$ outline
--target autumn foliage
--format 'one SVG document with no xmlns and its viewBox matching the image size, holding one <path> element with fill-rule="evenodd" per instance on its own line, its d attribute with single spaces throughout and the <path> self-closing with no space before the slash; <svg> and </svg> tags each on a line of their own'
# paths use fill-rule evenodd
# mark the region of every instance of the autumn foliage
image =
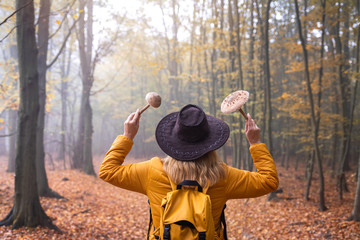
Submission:
<svg viewBox="0 0 360 240">
<path fill-rule="evenodd" d="M 41 203 L 47 214 L 64 233 L 61 234 L 45 228 L 38 227 L 34 229 L 24 228 L 13 230 L 9 227 L 0 227 L 0 239 L 142 239 L 146 238 L 149 216 L 149 208 L 146 196 L 120 189 L 109 184 L 96 177 L 87 175 L 77 170 L 48 170 L 49 185 L 67 199 L 41 198 Z M 326 174 L 327 185 L 326 198 L 329 210 L 324 212 L 318 212 L 317 187 L 315 181 L 311 195 L 311 200 L 307 202 L 303 200 L 304 182 L 304 168 L 299 168 L 296 172 L 292 167 L 288 170 L 278 166 L 280 183 L 283 193 L 278 194 L 279 200 L 267 201 L 267 196 L 254 199 L 228 200 L 226 212 L 229 239 L 360 239 L 360 222 L 345 221 L 351 210 L 356 182 L 353 172 L 348 175 L 350 192 L 345 194 L 342 201 L 338 200 L 334 181 Z M 0 158 L 0 216 L 4 217 L 12 207 L 14 179 L 13 174 L 5 172 L 6 166 L 6 158 Z M 96 158 L 96 168 L 99 164 L 102 158 Z"/>
<path fill-rule="evenodd" d="M 226 115 L 220 113 L 220 104 L 224 97 L 235 90 L 244 89 L 250 92 L 249 100 L 244 108 L 258 122 L 262 137 L 277 161 L 283 193 L 277 195 L 280 199 L 268 202 L 267 197 L 230 201 L 226 211 L 230 239 L 360 239 L 359 222 L 346 221 L 354 209 L 359 217 L 359 204 L 354 204 L 356 180 L 354 171 L 359 164 L 360 126 L 359 91 L 357 87 L 360 77 L 360 0 L 287 1 L 283 0 L 220 1 L 206 0 L 182 1 L 176 0 L 112 1 L 75 0 L 55 1 L 2 0 L 0 6 L 0 46 L 0 156 L 0 219 L 9 213 L 14 201 L 14 176 L 4 170 L 15 171 L 15 157 L 24 151 L 15 152 L 16 139 L 25 136 L 16 129 L 19 104 L 19 64 L 16 32 L 18 27 L 23 25 L 16 22 L 15 13 L 21 13 L 16 1 L 34 5 L 34 27 L 38 36 L 42 35 L 46 45 L 37 38 L 38 56 L 48 56 L 43 62 L 40 92 L 43 100 L 41 118 L 47 121 L 28 129 L 39 129 L 36 154 L 49 164 L 56 158 L 64 162 L 40 175 L 45 183 L 47 174 L 50 188 L 62 195 L 65 199 L 41 198 L 41 203 L 47 214 L 64 233 L 60 234 L 45 228 L 11 230 L 11 226 L 0 228 L 0 239 L 145 239 L 149 215 L 146 197 L 116 188 L 89 174 L 96 174 L 101 157 L 94 159 L 94 169 L 92 156 L 102 154 L 111 144 L 117 134 L 122 133 L 122 123 L 130 113 L 143 105 L 146 92 L 157 91 L 164 100 L 161 108 L 144 113 L 133 151 L 134 157 L 141 159 L 160 152 L 153 133 L 161 117 L 178 110 L 183 105 L 193 103 L 203 107 L 206 113 L 220 118 L 229 124 L 231 131 L 230 141 L 219 155 L 229 157 L 234 167 L 251 170 L 252 165 L 242 127 L 244 123 L 239 113 Z M 306 163 L 310 201 L 304 200 L 306 186 L 305 165 Z M 130 2 L 142 2 L 137 10 L 128 8 Z M 323 212 L 318 212 L 319 202 L 329 209 Z M 40 15 L 40 8 L 46 7 L 49 12 Z M 289 169 L 280 168 L 280 163 L 285 166 L 291 165 Z M 46 21 L 49 27 L 40 28 Z M 18 163 L 17 169 L 26 167 Z"/>
</svg>

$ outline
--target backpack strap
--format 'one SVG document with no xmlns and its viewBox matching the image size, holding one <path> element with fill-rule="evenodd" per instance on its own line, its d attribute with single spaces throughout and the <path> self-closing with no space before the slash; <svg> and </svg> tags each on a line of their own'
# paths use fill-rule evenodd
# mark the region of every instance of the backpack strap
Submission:
<svg viewBox="0 0 360 240">
<path fill-rule="evenodd" d="M 181 189 L 181 187 L 179 188 L 179 185 L 184 186 L 197 186 L 199 190 L 200 189 L 202 189 L 203 190 L 199 192 L 204 192 L 202 193 L 206 194 L 209 188 L 209 185 L 205 186 L 206 187 L 201 187 L 199 183 L 197 181 L 193 180 L 185 180 L 179 184 L 177 185 L 172 182 L 169 176 L 168 177 L 168 178 L 172 188 L 172 190 L 178 189 Z"/>
<path fill-rule="evenodd" d="M 198 191 L 201 192 L 203 192 L 203 189 L 197 181 L 185 180 L 183 181 L 177 185 L 177 189 L 181 189 L 182 186 L 193 186 L 198 187 Z"/>
<path fill-rule="evenodd" d="M 199 232 L 199 240 L 206 240 L 206 232 Z"/>
<path fill-rule="evenodd" d="M 170 225 L 168 224 L 167 223 L 164 227 L 164 229 L 163 240 L 169 240 L 171 239 L 170 236 L 171 238 L 170 233 Z"/>
<path fill-rule="evenodd" d="M 229 239 L 227 237 L 227 229 L 225 216 L 225 212 L 226 204 L 225 204 L 221 214 L 220 220 L 221 220 L 223 227 L 223 234 L 224 240 L 225 240 Z"/>
<path fill-rule="evenodd" d="M 147 238 L 149 240 L 150 233 L 153 220 L 152 218 L 152 214 L 150 205 L 150 201 L 148 200 L 150 215 L 149 220 L 149 224 Z"/>
<path fill-rule="evenodd" d="M 170 240 L 171 238 L 170 234 L 170 230 L 171 226 L 168 224 L 164 226 L 164 230 L 163 239 L 166 240 Z M 199 232 L 199 240 L 206 240 L 206 232 Z"/>
</svg>

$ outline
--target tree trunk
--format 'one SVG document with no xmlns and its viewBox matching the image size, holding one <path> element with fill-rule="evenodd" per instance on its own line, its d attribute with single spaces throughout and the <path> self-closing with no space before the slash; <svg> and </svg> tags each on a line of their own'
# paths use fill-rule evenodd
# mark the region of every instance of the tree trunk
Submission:
<svg viewBox="0 0 360 240">
<path fill-rule="evenodd" d="M 15 168 L 16 148 L 16 138 L 17 134 L 11 134 L 17 132 L 17 131 L 18 109 L 15 109 L 14 106 L 8 110 L 8 123 L 9 121 L 8 128 L 8 133 L 13 135 L 8 137 L 9 150 L 8 157 L 8 165 L 7 172 L 15 172 Z M 18 47 L 14 44 L 10 46 L 10 54 L 11 58 L 18 60 L 17 57 L 18 55 L 17 48 Z M 15 89 L 18 89 L 18 84 L 16 83 L 14 84 Z M 16 67 L 14 71 L 18 71 L 18 67 Z"/>
<path fill-rule="evenodd" d="M 236 129 L 233 126 L 234 126 L 235 118 L 234 116 L 231 116 L 231 122 L 230 126 L 232 126 L 231 137 L 232 143 L 232 167 L 236 168 L 240 168 L 240 161 L 238 155 L 238 150 L 237 152 L 238 146 L 236 133 Z"/>
<path fill-rule="evenodd" d="M 358 159 L 357 180 L 357 184 L 354 202 L 354 205 L 353 210 L 351 216 L 347 219 L 360 222 L 360 154 Z M 360 44 L 360 27 L 359 25 L 358 29 L 356 53 L 356 73 L 359 74 L 360 70 L 359 64 L 360 62 L 359 52 Z M 354 91 L 352 97 L 351 122 L 350 120 L 351 128 L 352 126 L 352 121 L 356 99 L 356 97 L 358 81 L 356 81 L 355 84 Z M 357 0 L 356 4 L 357 8 L 358 18 L 360 15 L 360 0 Z M 351 134 L 351 129 L 350 132 Z"/>
<path fill-rule="evenodd" d="M 271 80 L 270 69 L 269 48 L 269 27 L 270 9 L 271 1 L 273 0 L 268 0 L 266 10 L 265 27 L 263 36 L 264 38 L 265 61 L 264 66 L 265 64 L 265 101 L 264 122 L 266 117 L 267 133 L 269 152 L 271 153 L 273 152 L 272 143 L 272 119 L 271 98 Z M 270 198 L 274 197 L 275 193 L 273 192 L 269 194 L 269 198 Z"/>
<path fill-rule="evenodd" d="M 306 82 L 308 94 L 311 110 L 311 118 L 313 141 L 316 159 L 318 164 L 319 177 L 320 181 L 319 196 L 319 210 L 324 211 L 327 209 L 325 205 L 324 184 L 324 179 L 322 167 L 322 160 L 320 155 L 320 151 L 318 141 L 318 128 L 316 122 L 315 110 L 315 106 L 313 98 L 311 83 L 309 69 L 308 60 L 308 56 L 305 41 L 303 37 L 298 4 L 298 0 L 295 0 L 296 20 L 298 27 L 299 36 L 304 56 L 304 64 L 305 68 Z"/>
<path fill-rule="evenodd" d="M 169 69 L 170 75 L 169 79 L 170 95 L 170 100 L 177 101 L 179 101 L 179 81 L 180 81 L 177 77 L 178 73 L 177 52 L 178 39 L 177 38 L 179 25 L 179 21 L 178 19 L 176 10 L 177 6 L 177 2 L 176 0 L 172 0 L 172 9 L 173 31 L 173 35 L 171 51 L 170 56 Z"/>
<path fill-rule="evenodd" d="M 268 112 L 267 117 L 267 135 L 268 141 L 269 151 L 271 154 L 273 149 L 272 142 L 272 119 L 271 98 L 271 82 L 270 69 L 269 48 L 269 25 L 270 5 L 272 0 L 268 0 L 266 12 L 265 27 L 265 61 L 266 91 L 266 96 L 267 112 Z"/>
<path fill-rule="evenodd" d="M 292 139 L 288 136 L 286 143 L 286 147 L 285 162 L 285 167 L 287 171 L 289 168 L 289 163 L 290 147 L 290 139 Z"/>
<path fill-rule="evenodd" d="M 349 36 L 350 32 L 349 27 L 349 15 L 346 8 L 346 2 L 344 2 L 343 13 L 345 15 L 344 32 L 344 41 L 343 48 L 341 47 L 340 28 L 340 1 L 339 6 L 337 28 L 337 34 L 336 38 L 337 46 L 337 54 L 340 54 L 341 58 L 341 62 L 338 71 L 341 91 L 342 101 L 342 115 L 345 119 L 343 125 L 344 135 L 343 139 L 342 148 L 337 174 L 337 183 L 339 191 L 339 198 L 342 199 L 343 197 L 343 191 L 348 192 L 345 175 L 345 170 L 349 168 L 349 151 L 351 144 L 351 135 L 353 116 L 353 109 L 350 109 L 349 103 L 350 87 L 349 77 L 347 73 L 349 70 L 350 53 L 349 48 Z"/>
<path fill-rule="evenodd" d="M 331 169 L 331 170 L 335 172 L 335 167 L 336 159 L 337 159 L 336 157 L 338 145 L 339 140 L 337 136 L 338 127 L 338 123 L 337 122 L 334 124 L 333 145 L 333 146 L 331 150 L 331 155 L 329 165 Z"/>
<path fill-rule="evenodd" d="M 45 167 L 44 135 L 45 121 L 46 90 L 47 55 L 48 49 L 49 30 L 50 0 L 41 0 L 40 4 L 38 38 L 38 54 L 37 59 L 38 63 L 39 85 L 39 112 L 37 129 L 36 148 L 36 171 L 37 175 L 38 192 L 39 196 L 53 197 L 58 198 L 62 198 L 60 195 L 50 189 L 47 178 Z"/>
<path fill-rule="evenodd" d="M 80 107 L 79 116 L 78 129 L 76 141 L 74 151 L 73 160 L 71 166 L 72 169 L 81 169 L 84 164 L 84 160 L 83 151 L 85 142 L 84 139 L 84 133 L 85 135 L 84 126 L 85 109 L 84 104 L 84 89 L 81 94 Z"/>
<path fill-rule="evenodd" d="M 194 70 L 193 57 L 195 51 L 194 50 L 194 46 L 195 32 L 197 24 L 196 23 L 197 5 L 197 1 L 194 1 L 193 8 L 192 26 L 191 27 L 190 45 L 190 52 L 189 69 L 189 74 L 191 79 L 192 79 L 193 71 Z"/>
<path fill-rule="evenodd" d="M 260 11 L 260 7 L 258 1 L 259 0 L 254 0 L 257 13 L 258 22 L 260 35 L 260 44 L 263 46 L 265 45 L 264 41 L 265 39 L 264 26 L 262 16 Z M 261 135 L 265 137 L 266 127 L 266 119 L 267 105 L 266 96 L 267 92 L 265 90 L 264 93 L 264 105 L 263 105 L 261 121 L 262 121 Z M 260 59 L 265 59 L 264 52 L 264 48 L 265 47 L 261 47 L 260 52 Z M 263 84 L 263 71 L 260 71 L 259 82 Z M 260 68 L 265 70 L 266 66 L 265 67 L 265 62 L 264 60 L 262 64 L 260 64 Z M 261 90 L 263 90 L 263 85 L 261 84 L 259 88 Z"/>
<path fill-rule="evenodd" d="M 233 79 L 232 74 L 235 70 L 235 62 L 236 56 L 235 54 L 236 40 L 234 37 L 234 26 L 233 13 L 231 0 L 228 0 L 228 12 L 229 32 L 229 47 L 228 56 L 230 64 L 229 67 L 229 76 L 230 88 L 233 89 L 238 89 L 239 87 L 239 83 L 237 80 L 237 78 Z"/>
<path fill-rule="evenodd" d="M 92 160 L 92 136 L 93 132 L 92 113 L 92 109 L 90 103 L 90 91 L 85 94 L 84 93 L 85 101 L 85 110 L 84 115 L 85 113 L 84 126 L 84 147 L 83 151 L 84 163 L 82 169 L 86 174 L 93 175 L 97 175 L 95 174 Z"/>
<path fill-rule="evenodd" d="M 295 162 L 294 170 L 298 170 L 299 157 L 296 157 Z"/>
<path fill-rule="evenodd" d="M 13 230 L 23 226 L 34 227 L 39 225 L 48 227 L 59 230 L 51 221 L 42 208 L 40 204 L 37 187 L 36 174 L 36 148 L 37 128 L 39 108 L 39 90 L 37 66 L 37 50 L 35 38 L 34 13 L 34 3 L 26 0 L 16 0 L 16 8 L 18 9 L 26 5 L 22 10 L 16 13 L 17 38 L 19 69 L 20 95 L 19 116 L 17 138 L 16 163 L 15 174 L 15 196 L 13 208 L 5 218 L 0 222 L 0 226 L 5 225 L 12 225 Z"/>
<path fill-rule="evenodd" d="M 304 198 L 307 202 L 309 199 L 310 189 L 311 185 L 313 172 L 314 162 L 315 154 L 313 150 L 312 153 L 308 161 L 306 168 L 305 179 L 306 177 L 306 188 L 304 196 Z"/>
<path fill-rule="evenodd" d="M 254 29 L 255 31 L 254 22 L 254 5 L 253 1 L 255 0 L 252 0 L 251 5 L 250 14 L 251 12 L 251 22 L 250 31 L 249 36 L 250 34 L 249 52 L 250 72 L 250 76 L 252 87 L 251 86 L 252 98 L 252 102 L 253 102 L 251 110 L 251 114 L 252 118 L 256 119 L 255 110 L 256 95 L 255 84 L 255 75 L 254 56 L 254 48 L 255 40 Z"/>
<path fill-rule="evenodd" d="M 357 181 L 357 185 L 355 194 L 354 205 L 351 216 L 347 219 L 355 221 L 360 222 L 360 156 L 359 154 L 358 163 L 358 168 L 357 170 L 358 174 Z"/>
<path fill-rule="evenodd" d="M 167 68 L 169 72 L 170 75 L 168 79 L 169 83 L 169 100 L 173 102 L 176 98 L 177 93 L 177 89 L 175 85 L 177 84 L 176 79 L 173 77 L 178 73 L 174 74 L 175 70 L 172 68 L 177 67 L 177 65 L 174 66 L 172 62 L 172 53 L 170 40 L 168 36 L 167 35 L 168 30 L 167 29 L 164 10 L 162 3 L 162 0 L 159 1 L 159 6 L 162 13 L 162 19 L 166 44 L 167 52 Z M 173 22 L 174 32 L 176 31 L 177 32 L 176 26 L 176 22 Z M 175 18 L 175 16 L 173 16 L 173 21 Z M 175 11 L 174 7 L 173 10 Z"/>
<path fill-rule="evenodd" d="M 88 8 L 86 27 L 87 33 L 85 38 L 85 23 L 84 14 L 80 14 L 79 27 L 79 35 L 78 39 L 82 78 L 82 88 L 78 134 L 75 152 L 74 150 L 73 168 L 78 168 L 90 175 L 96 175 L 93 168 L 92 155 L 92 136 L 93 132 L 92 117 L 92 110 L 90 102 L 90 93 L 93 83 L 93 64 L 95 64 L 92 60 L 92 44 L 93 38 L 92 34 L 93 16 L 93 0 L 86 1 L 82 0 L 80 2 L 80 9 L 84 10 L 85 6 Z"/>
<path fill-rule="evenodd" d="M 344 70 L 345 68 L 344 64 L 343 49 L 340 35 L 341 33 L 340 27 L 341 11 L 341 3 L 339 0 L 338 5 L 339 3 L 336 24 L 334 29 L 335 37 L 334 36 L 336 53 L 340 60 L 339 65 L 337 70 L 338 72 L 338 76 L 339 84 L 338 84 L 340 91 L 339 90 L 341 102 L 340 107 L 341 105 L 341 116 L 345 119 L 342 123 L 342 130 L 343 134 L 341 142 L 340 153 L 338 162 L 337 173 L 337 184 L 339 192 L 339 199 L 342 199 L 344 189 L 347 189 L 346 185 L 344 169 L 345 163 L 344 153 L 345 153 L 346 142 L 348 137 L 347 135 L 348 131 L 347 131 L 349 123 L 349 117 L 348 110 L 349 112 L 348 101 L 349 85 L 348 80 L 344 74 Z"/>
<path fill-rule="evenodd" d="M 318 84 L 319 88 L 318 99 L 318 109 L 316 120 L 317 127 L 319 130 L 321 111 L 322 90 L 322 82 L 323 70 L 324 50 L 325 31 L 326 15 L 326 0 L 321 0 L 322 10 L 322 29 L 321 40 L 320 59 L 319 77 Z"/>
<path fill-rule="evenodd" d="M 225 14 L 225 0 L 221 0 L 220 3 L 220 39 L 219 39 L 221 43 L 220 48 L 220 57 L 221 59 L 225 59 L 226 52 L 225 51 L 226 45 L 226 41 L 224 32 Z M 225 88 L 225 78 L 224 76 L 226 72 L 226 69 L 221 68 L 217 70 L 219 71 L 219 81 L 220 83 L 219 90 L 217 93 L 217 97 L 221 99 L 222 98 L 226 95 Z M 226 148 L 225 146 L 221 148 L 222 158 L 225 163 L 227 163 L 227 153 Z M 226 115 L 222 115 L 220 116 L 223 121 L 226 121 Z"/>
<path fill-rule="evenodd" d="M 256 117 L 256 114 L 255 109 L 257 92 L 255 88 L 256 88 L 255 74 L 254 55 L 254 50 L 255 38 L 254 29 L 255 31 L 254 22 L 254 0 L 252 0 L 251 3 L 250 11 L 251 17 L 251 23 L 249 37 L 250 35 L 249 49 L 249 53 L 250 73 L 249 71 L 251 86 L 251 90 L 252 94 L 251 95 L 251 101 L 252 103 L 250 113 L 253 119 L 257 118 Z M 246 170 L 252 171 L 253 167 L 253 163 L 252 159 L 250 155 L 248 155 L 248 169 Z"/>
<path fill-rule="evenodd" d="M 316 123 L 315 129 L 319 129 L 320 119 L 321 100 L 322 92 L 322 84 L 323 64 L 324 47 L 325 27 L 325 19 L 326 15 L 325 14 L 326 0 L 322 1 L 322 11 L 323 9 L 322 18 L 322 27 L 323 25 L 321 40 L 320 61 L 319 78 L 319 82 L 318 105 L 318 109 L 317 115 L 315 121 L 315 125 Z M 314 165 L 315 153 L 313 150 L 311 156 L 307 165 L 306 172 L 306 177 L 307 181 L 304 199 L 307 201 L 309 200 L 309 197 Z"/>
<path fill-rule="evenodd" d="M 240 15 L 238 3 L 238 0 L 234 0 L 234 9 L 236 17 L 235 32 L 236 30 L 236 53 L 238 68 L 237 89 L 244 89 L 243 70 L 242 63 L 241 46 L 240 25 Z M 244 160 L 243 161 L 243 167 L 245 170 L 249 170 L 249 168 L 250 168 L 248 159 L 246 155 L 242 156 L 243 150 L 243 134 L 240 133 L 239 141 L 239 158 Z M 239 121 L 240 127 L 244 126 L 243 125 L 243 118 L 241 117 L 240 116 Z M 244 112 L 248 112 L 246 111 L 246 107 L 244 104 L 243 108 Z"/>
<path fill-rule="evenodd" d="M 224 32 L 225 18 L 225 0 L 221 0 L 220 3 L 220 35 L 219 40 L 221 44 L 220 45 L 219 49 L 220 55 L 220 59 L 225 59 L 226 57 L 226 40 Z M 219 90 L 217 96 L 221 99 L 226 95 L 225 88 L 225 80 L 226 68 L 218 68 L 219 85 Z"/>
<path fill-rule="evenodd" d="M 228 0 L 228 9 L 229 35 L 229 50 L 228 55 L 230 63 L 228 73 L 230 85 L 230 89 L 239 89 L 240 82 L 238 77 L 233 78 L 233 73 L 236 72 L 235 62 L 236 58 L 236 51 L 235 53 L 236 45 L 236 40 L 234 37 L 234 28 L 233 11 L 232 4 L 231 0 Z M 243 159 L 242 154 L 242 134 L 236 131 L 237 127 L 234 127 L 232 138 L 234 138 L 234 143 L 237 143 L 233 147 L 233 166 L 240 169 L 241 167 L 241 160 Z M 240 122 L 242 120 L 232 117 L 233 123 L 232 121 L 232 126 L 237 126 L 236 122 Z M 236 26 L 240 23 L 236 22 Z M 239 143 L 238 141 L 239 138 Z"/>
<path fill-rule="evenodd" d="M 339 134 L 337 133 L 344 129 L 344 125 L 343 121 L 335 121 L 334 131 L 333 138 L 333 145 L 331 161 L 331 170 L 335 171 L 336 164 L 340 161 L 341 157 L 343 154 L 344 138 L 343 134 Z M 343 114 L 339 112 L 342 105 L 342 99 L 340 87 L 337 82 L 333 81 L 332 84 L 333 93 L 330 93 L 335 96 L 335 100 L 333 109 L 333 113 L 338 116 Z M 327 45 L 331 54 L 332 61 L 336 62 L 336 54 L 339 49 L 339 41 L 337 41 L 335 37 L 331 38 L 327 38 Z M 334 26 L 333 20 L 331 14 L 327 19 L 332 20 L 328 25 L 329 36 L 336 36 L 337 32 L 337 27 Z M 331 71 L 335 73 L 337 72 L 337 68 L 332 66 Z M 335 46 L 334 48 L 333 39 L 335 42 Z M 338 129 L 341 128 L 341 130 Z"/>
<path fill-rule="evenodd" d="M 203 52 L 203 60 L 204 64 L 205 72 L 206 79 L 208 79 L 210 75 L 210 69 L 209 71 L 208 61 L 207 52 L 205 49 Z M 202 27 L 202 32 L 201 30 L 202 36 L 202 43 L 203 45 L 207 44 L 207 29 L 205 24 L 203 24 Z M 209 81 L 207 80 L 205 84 L 206 84 L 206 89 L 207 97 L 209 105 L 209 109 L 211 109 L 210 103 L 211 105 L 211 99 Z M 205 0 L 204 1 L 205 4 Z M 204 8 L 204 4 L 203 5 Z"/>
<path fill-rule="evenodd" d="M 8 137 L 9 149 L 8 163 L 7 172 L 15 172 L 15 168 L 16 148 L 16 134 L 14 134 Z M 16 125 L 17 119 L 18 111 L 14 109 L 9 109 L 8 112 L 8 130 L 9 134 L 17 131 Z"/>
<path fill-rule="evenodd" d="M 216 43 L 218 40 L 217 34 L 218 28 L 218 23 L 217 25 L 218 19 L 218 11 L 217 7 L 216 2 L 215 0 L 212 0 L 212 16 L 214 19 L 214 28 L 212 34 L 212 43 L 213 45 L 211 55 L 211 88 L 210 109 L 210 114 L 216 117 L 216 89 L 216 85 L 218 74 L 218 69 L 216 68 L 217 54 Z"/>
<path fill-rule="evenodd" d="M 63 160 L 64 164 L 64 169 L 66 168 L 65 159 L 67 147 L 66 149 L 66 143 L 67 121 L 67 104 L 68 86 L 68 82 L 67 78 L 69 74 L 71 66 L 71 58 L 72 52 L 70 47 L 69 49 L 68 58 L 66 58 L 66 51 L 64 52 L 63 59 L 60 69 L 61 69 L 61 87 L 60 91 L 61 97 L 61 126 L 60 141 L 60 145 L 58 157 L 59 160 Z"/>
<path fill-rule="evenodd" d="M 41 0 L 40 3 L 39 24 L 38 35 L 38 57 L 37 55 L 38 62 L 39 84 L 39 110 L 37 130 L 36 147 L 37 145 L 36 154 L 36 168 L 37 174 L 38 192 L 40 196 L 45 196 L 49 189 L 45 168 L 45 158 L 44 145 L 43 143 L 44 139 L 45 117 L 46 91 L 46 64 L 48 47 L 49 29 L 50 2 L 49 0 L 48 0 Z"/>
</svg>

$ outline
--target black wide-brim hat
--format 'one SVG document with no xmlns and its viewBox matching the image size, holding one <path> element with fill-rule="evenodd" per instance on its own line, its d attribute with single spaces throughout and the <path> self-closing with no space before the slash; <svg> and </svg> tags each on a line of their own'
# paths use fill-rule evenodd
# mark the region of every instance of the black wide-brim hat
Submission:
<svg viewBox="0 0 360 240">
<path fill-rule="evenodd" d="M 156 129 L 156 139 L 159 146 L 166 154 L 175 159 L 181 161 L 191 161 L 199 158 L 209 152 L 217 149 L 224 145 L 229 137 L 230 130 L 228 125 L 223 121 L 210 115 L 206 115 L 202 109 L 195 105 L 190 104 L 185 106 L 178 112 L 171 113 L 163 118 L 159 123 Z"/>
</svg>

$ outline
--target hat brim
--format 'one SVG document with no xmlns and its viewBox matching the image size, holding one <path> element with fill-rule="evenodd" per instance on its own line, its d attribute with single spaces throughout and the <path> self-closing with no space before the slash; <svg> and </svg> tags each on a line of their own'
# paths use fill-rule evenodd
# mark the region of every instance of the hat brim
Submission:
<svg viewBox="0 0 360 240">
<path fill-rule="evenodd" d="M 174 112 L 164 117 L 159 123 L 156 129 L 156 139 L 159 146 L 166 154 L 173 158 L 177 160 L 184 161 L 190 161 L 195 160 L 199 158 L 209 152 L 215 150 L 219 148 L 225 144 L 229 137 L 230 131 L 229 126 L 223 121 L 210 115 L 206 115 L 207 120 L 209 125 L 210 132 L 206 138 L 200 141 L 194 142 L 189 142 L 179 139 L 174 131 L 174 127 L 176 122 L 177 116 L 180 112 Z"/>
</svg>

